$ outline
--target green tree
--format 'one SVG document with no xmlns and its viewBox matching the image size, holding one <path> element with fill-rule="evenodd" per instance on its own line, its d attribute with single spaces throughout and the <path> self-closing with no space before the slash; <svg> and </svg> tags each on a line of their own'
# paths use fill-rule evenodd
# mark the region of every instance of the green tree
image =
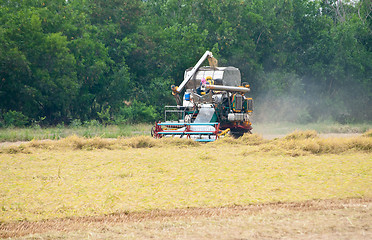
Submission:
<svg viewBox="0 0 372 240">
<path fill-rule="evenodd" d="M 4 43 L 2 53 L 0 58 L 2 67 L 1 74 L 1 79 L 3 79 L 1 86 L 1 96 L 4 100 L 2 108 L 5 110 L 15 110 L 20 111 L 27 116 L 35 119 L 40 116 L 46 116 L 50 122 L 69 117 L 69 109 L 71 106 L 73 97 L 76 95 L 77 89 L 75 65 L 75 59 L 69 52 L 67 45 L 67 38 L 60 33 L 45 33 L 43 27 L 38 8 L 21 6 L 16 6 L 17 12 L 10 11 L 13 9 L 8 8 L 6 14 L 2 16 L 1 21 L 5 28 L 2 28 L 3 36 L 2 40 Z"/>
</svg>

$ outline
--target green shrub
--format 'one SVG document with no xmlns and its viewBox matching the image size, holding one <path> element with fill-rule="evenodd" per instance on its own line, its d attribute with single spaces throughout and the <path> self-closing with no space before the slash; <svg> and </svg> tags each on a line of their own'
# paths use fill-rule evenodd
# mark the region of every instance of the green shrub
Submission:
<svg viewBox="0 0 372 240">
<path fill-rule="evenodd" d="M 74 128 L 78 128 L 82 126 L 82 123 L 80 119 L 74 119 L 72 122 L 71 120 L 70 127 Z"/>
<path fill-rule="evenodd" d="M 20 112 L 9 110 L 7 113 L 3 114 L 4 124 L 6 126 L 24 127 L 28 122 L 29 121 L 27 116 Z"/>
<path fill-rule="evenodd" d="M 101 126 L 100 122 L 94 119 L 89 121 L 84 121 L 84 126 L 90 128 L 100 127 Z"/>
<path fill-rule="evenodd" d="M 112 123 L 111 119 L 111 115 L 110 112 L 111 106 L 106 107 L 108 108 L 102 108 L 101 112 L 97 112 L 97 114 L 102 124 L 105 125 Z"/>
<path fill-rule="evenodd" d="M 137 123 L 144 123 L 153 122 L 156 120 L 157 116 L 155 108 L 152 106 L 148 106 L 144 103 L 134 100 L 134 101 L 127 105 L 127 104 L 121 107 L 119 112 L 115 117 L 115 122 L 116 124 Z"/>
</svg>

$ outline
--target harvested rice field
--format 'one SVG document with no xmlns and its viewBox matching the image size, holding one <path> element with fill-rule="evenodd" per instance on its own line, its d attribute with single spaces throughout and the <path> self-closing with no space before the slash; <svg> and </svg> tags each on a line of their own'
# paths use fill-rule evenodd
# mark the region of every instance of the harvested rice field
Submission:
<svg viewBox="0 0 372 240">
<path fill-rule="evenodd" d="M 267 140 L 258 135 L 245 135 L 238 139 L 226 137 L 215 142 L 206 144 L 180 139 L 166 139 L 156 140 L 145 136 L 111 139 L 94 138 L 88 139 L 74 136 L 56 141 L 33 141 L 17 145 L 3 146 L 0 150 L 0 237 L 16 239 L 179 239 L 356 239 L 368 239 L 372 237 L 372 183 L 372 131 L 359 136 L 322 138 L 315 131 L 303 131 L 290 134 L 284 137 Z"/>
</svg>

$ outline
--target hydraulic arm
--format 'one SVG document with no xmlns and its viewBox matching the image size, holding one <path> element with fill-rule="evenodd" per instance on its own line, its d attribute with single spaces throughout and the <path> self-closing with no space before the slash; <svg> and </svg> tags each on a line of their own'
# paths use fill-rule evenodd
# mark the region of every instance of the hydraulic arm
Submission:
<svg viewBox="0 0 372 240">
<path fill-rule="evenodd" d="M 208 51 L 207 50 L 204 54 L 192 69 L 191 71 L 187 72 L 187 73 L 182 83 L 177 87 L 173 85 L 171 86 L 172 90 L 174 93 L 173 95 L 181 93 L 186 84 L 188 83 L 200 67 L 204 61 L 208 58 L 208 59 L 212 59 L 213 57 L 213 56 L 212 52 Z"/>
</svg>

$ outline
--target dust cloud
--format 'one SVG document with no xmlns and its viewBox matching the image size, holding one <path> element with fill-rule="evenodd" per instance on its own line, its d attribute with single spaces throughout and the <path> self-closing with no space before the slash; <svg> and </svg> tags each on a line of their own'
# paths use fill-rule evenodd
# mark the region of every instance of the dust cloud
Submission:
<svg viewBox="0 0 372 240">
<path fill-rule="evenodd" d="M 252 118 L 255 122 L 264 123 L 279 123 L 286 122 L 299 124 L 303 124 L 325 122 L 330 122 L 344 124 L 360 122 L 368 118 L 369 112 L 359 103 L 364 102 L 368 103 L 368 99 L 364 95 L 361 89 L 352 89 L 345 86 L 331 90 L 323 84 L 316 84 L 312 81 L 307 82 L 306 79 L 295 74 L 281 73 L 264 74 L 256 90 L 258 93 L 254 98 L 254 113 Z"/>
</svg>

